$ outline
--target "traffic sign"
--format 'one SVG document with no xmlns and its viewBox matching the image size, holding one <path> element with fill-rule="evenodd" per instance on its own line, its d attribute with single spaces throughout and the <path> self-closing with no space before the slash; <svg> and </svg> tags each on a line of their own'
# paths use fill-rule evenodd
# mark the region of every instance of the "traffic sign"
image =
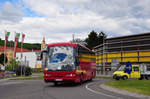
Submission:
<svg viewBox="0 0 150 99">
<path fill-rule="evenodd" d="M 131 74 L 132 70 L 132 65 L 130 61 L 129 60 L 126 64 L 125 71 L 129 74 Z"/>
</svg>

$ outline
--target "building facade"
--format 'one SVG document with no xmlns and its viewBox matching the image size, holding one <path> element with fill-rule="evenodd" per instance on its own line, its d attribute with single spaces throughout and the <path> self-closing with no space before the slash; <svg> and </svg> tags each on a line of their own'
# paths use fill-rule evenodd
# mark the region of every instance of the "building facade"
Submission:
<svg viewBox="0 0 150 99">
<path fill-rule="evenodd" d="M 105 41 L 104 44 L 99 45 L 94 48 L 94 49 L 96 52 L 96 58 L 97 66 L 100 67 L 104 67 L 103 70 L 110 69 L 114 68 L 113 67 L 126 64 L 126 62 L 130 61 L 133 64 L 141 64 L 143 63 L 147 65 L 148 66 L 150 66 L 150 33 L 142 33 L 144 34 L 140 34 L 125 36 L 110 38 L 108 38 L 103 41 Z"/>
<path fill-rule="evenodd" d="M 22 62 L 27 66 L 32 67 L 30 68 L 35 68 L 38 62 L 37 59 L 37 55 L 35 54 L 40 52 L 40 50 L 34 50 L 36 51 L 22 52 L 22 59 L 21 56 L 21 52 L 17 52 L 16 54 L 16 58 L 21 62 Z M 40 64 L 40 63 L 39 62 L 39 64 Z"/>
</svg>

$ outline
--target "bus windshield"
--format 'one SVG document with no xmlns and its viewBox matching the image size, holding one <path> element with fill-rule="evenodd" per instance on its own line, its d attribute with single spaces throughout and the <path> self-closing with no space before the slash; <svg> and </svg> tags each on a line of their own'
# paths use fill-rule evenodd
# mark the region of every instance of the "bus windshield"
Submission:
<svg viewBox="0 0 150 99">
<path fill-rule="evenodd" d="M 47 65 L 48 70 L 55 71 L 73 71 L 71 70 L 75 69 L 74 62 L 73 47 L 63 46 L 57 46 L 53 47 L 49 47 L 49 53 L 48 57 L 49 55 L 48 60 L 48 67 Z"/>
</svg>

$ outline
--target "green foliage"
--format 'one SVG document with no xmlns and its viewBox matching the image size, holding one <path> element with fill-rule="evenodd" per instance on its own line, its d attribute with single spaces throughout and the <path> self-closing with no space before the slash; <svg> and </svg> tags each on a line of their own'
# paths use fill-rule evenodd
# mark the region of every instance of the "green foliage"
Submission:
<svg viewBox="0 0 150 99">
<path fill-rule="evenodd" d="M 0 56 L 0 64 L 4 65 L 4 54 L 3 52 Z M 7 56 L 5 56 L 5 63 L 7 63 L 8 59 L 7 60 Z"/>
<path fill-rule="evenodd" d="M 16 71 L 16 69 L 20 63 L 20 62 L 14 59 L 13 59 L 9 62 L 11 63 L 8 63 L 5 69 L 11 71 Z"/>
<path fill-rule="evenodd" d="M 41 44 L 37 43 L 32 44 L 28 43 L 24 43 L 23 46 L 23 48 L 31 50 L 40 50 L 41 48 Z M 14 47 L 14 41 L 8 41 L 7 46 L 10 47 Z M 0 38 L 0 46 L 4 46 L 5 42 L 5 40 L 1 40 Z M 18 42 L 18 46 L 16 47 L 21 48 L 21 42 Z"/>
<path fill-rule="evenodd" d="M 22 72 L 22 76 L 23 75 L 28 76 L 32 74 L 32 69 L 30 67 L 23 65 L 20 64 L 17 68 L 16 71 L 16 75 L 19 76 L 21 75 L 21 71 Z"/>
<path fill-rule="evenodd" d="M 84 40 L 87 42 L 87 47 L 91 49 L 96 46 L 101 45 L 99 44 L 103 44 L 103 42 L 106 37 L 106 35 L 102 32 L 98 33 L 94 31 L 91 31 L 89 35 L 87 36 L 89 37 Z"/>
<path fill-rule="evenodd" d="M 140 93 L 148 95 L 150 95 L 150 88 L 149 83 L 150 85 L 150 80 L 123 80 L 125 81 L 122 80 L 120 81 L 111 81 L 106 83 L 106 85 L 108 85 L 115 88 L 127 90 L 133 92 Z"/>
</svg>

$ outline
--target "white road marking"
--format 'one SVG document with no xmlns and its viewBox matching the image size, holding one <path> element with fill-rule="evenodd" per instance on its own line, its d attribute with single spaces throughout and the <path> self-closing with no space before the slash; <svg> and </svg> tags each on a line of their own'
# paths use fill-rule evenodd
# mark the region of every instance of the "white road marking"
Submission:
<svg viewBox="0 0 150 99">
<path fill-rule="evenodd" d="M 110 95 L 100 92 L 94 90 L 89 88 L 88 86 L 94 84 L 92 83 L 86 85 L 86 89 L 96 94 L 98 94 L 109 97 L 117 99 L 124 99 L 122 98 Z"/>
</svg>

